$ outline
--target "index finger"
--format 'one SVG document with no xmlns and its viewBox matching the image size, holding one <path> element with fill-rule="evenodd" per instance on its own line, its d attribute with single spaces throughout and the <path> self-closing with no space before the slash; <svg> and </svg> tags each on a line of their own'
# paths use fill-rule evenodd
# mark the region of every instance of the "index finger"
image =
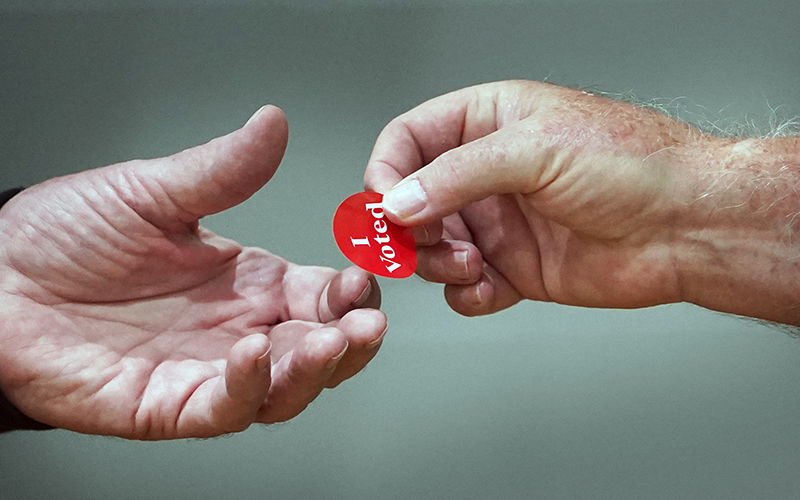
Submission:
<svg viewBox="0 0 800 500">
<path fill-rule="evenodd" d="M 395 118 L 383 130 L 377 139 L 367 166 L 364 179 L 366 189 L 384 193 L 404 178 L 423 167 L 445 152 L 489 134 L 497 130 L 495 84 L 484 84 L 459 90 L 434 98 Z"/>
</svg>

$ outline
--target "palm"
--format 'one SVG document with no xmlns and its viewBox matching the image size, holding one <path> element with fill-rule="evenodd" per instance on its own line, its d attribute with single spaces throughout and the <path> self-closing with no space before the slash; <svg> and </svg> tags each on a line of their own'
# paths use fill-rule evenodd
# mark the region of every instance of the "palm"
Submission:
<svg viewBox="0 0 800 500">
<path fill-rule="evenodd" d="M 340 273 L 328 268 L 296 266 L 262 249 L 244 248 L 199 227 L 186 206 L 148 186 L 144 195 L 130 196 L 138 182 L 145 186 L 147 166 L 133 162 L 51 181 L 27 190 L 12 201 L 0 222 L 5 237 L 0 269 L 8 312 L 4 324 L 6 348 L 1 350 L 4 389 L 22 411 L 46 423 L 79 431 L 143 439 L 209 436 L 245 428 L 252 422 L 276 422 L 294 417 L 327 386 L 332 386 L 359 371 L 376 352 L 370 348 L 385 327 L 385 318 L 376 310 L 351 310 L 371 279 L 366 273 L 353 269 Z M 367 305 L 378 305 L 377 289 L 366 300 Z M 347 347 L 347 353 L 337 362 L 335 357 Z"/>
<path fill-rule="evenodd" d="M 592 221 L 589 228 L 570 229 L 536 209 L 542 205 L 530 197 L 499 195 L 474 203 L 450 218 L 445 219 L 443 237 L 448 240 L 467 241 L 476 247 L 484 264 L 484 272 L 490 274 L 496 285 L 510 289 L 509 300 L 529 299 L 587 306 L 608 307 L 648 306 L 658 302 L 672 283 L 669 278 L 668 259 L 658 251 L 658 235 L 645 234 L 638 228 L 623 228 L 623 222 L 614 220 Z"/>
</svg>

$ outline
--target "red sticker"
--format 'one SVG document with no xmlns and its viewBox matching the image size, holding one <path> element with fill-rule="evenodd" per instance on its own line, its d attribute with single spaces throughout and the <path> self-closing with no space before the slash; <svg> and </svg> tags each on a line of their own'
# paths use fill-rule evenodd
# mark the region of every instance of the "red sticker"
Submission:
<svg viewBox="0 0 800 500">
<path fill-rule="evenodd" d="M 338 208 L 333 219 L 333 230 L 335 239 L 340 249 L 350 261 L 368 272 L 385 277 L 398 278 L 406 278 L 414 273 L 417 262 L 413 233 L 410 228 L 397 225 L 385 218 L 382 205 L 383 194 L 373 192 L 360 192 L 345 199 Z"/>
</svg>

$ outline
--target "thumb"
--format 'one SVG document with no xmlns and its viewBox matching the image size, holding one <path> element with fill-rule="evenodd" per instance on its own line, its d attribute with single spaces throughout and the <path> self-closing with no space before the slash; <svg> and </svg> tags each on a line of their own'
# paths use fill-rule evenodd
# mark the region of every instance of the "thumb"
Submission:
<svg viewBox="0 0 800 500">
<path fill-rule="evenodd" d="M 252 195 L 270 179 L 277 169 L 283 156 L 288 140 L 288 124 L 282 111 L 274 106 L 264 106 L 256 112 L 242 128 L 204 144 L 159 160 L 145 162 L 145 166 L 137 166 L 145 171 L 137 171 L 137 177 L 147 179 L 147 185 L 154 181 L 161 193 L 152 195 L 160 206 L 162 200 L 171 205 L 173 210 L 158 210 L 162 216 L 168 217 L 177 215 L 181 222 L 190 223 L 204 216 L 223 211 L 244 201 Z"/>
<path fill-rule="evenodd" d="M 547 161 L 552 154 L 546 148 L 537 148 L 528 131 L 509 127 L 445 152 L 427 165 L 398 183 L 384 194 L 383 206 L 390 219 L 397 223 L 408 226 L 432 223 L 458 211 L 470 204 L 496 194 L 527 193 L 534 191 L 547 183 L 545 167 L 552 162 Z"/>
</svg>

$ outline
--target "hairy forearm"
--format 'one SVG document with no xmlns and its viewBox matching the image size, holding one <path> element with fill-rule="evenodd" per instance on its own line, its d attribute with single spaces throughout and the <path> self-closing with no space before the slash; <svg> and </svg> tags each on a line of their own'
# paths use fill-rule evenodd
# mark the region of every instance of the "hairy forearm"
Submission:
<svg viewBox="0 0 800 500">
<path fill-rule="evenodd" d="M 676 258 L 685 300 L 715 310 L 800 326 L 800 138 L 796 137 L 733 140 L 719 139 L 712 142 L 713 146 L 694 156 L 695 162 L 690 168 L 693 187 L 687 201 L 687 216 L 676 236 Z"/>
</svg>

